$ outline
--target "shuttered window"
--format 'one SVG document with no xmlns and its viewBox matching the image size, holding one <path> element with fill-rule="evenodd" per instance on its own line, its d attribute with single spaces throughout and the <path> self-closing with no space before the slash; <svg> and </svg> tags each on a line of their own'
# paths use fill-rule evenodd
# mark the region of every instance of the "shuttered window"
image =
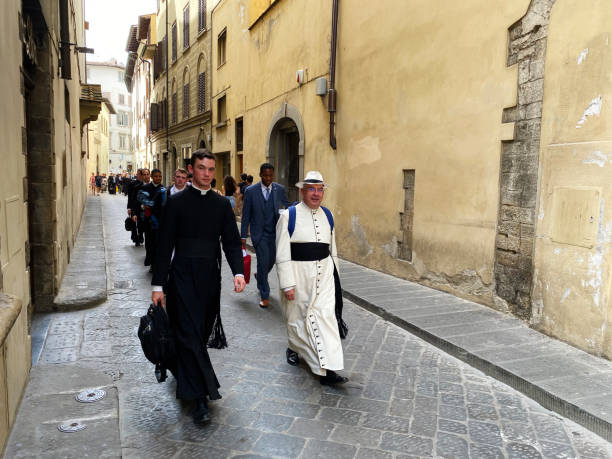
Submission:
<svg viewBox="0 0 612 459">
<path fill-rule="evenodd" d="M 198 16 L 199 20 L 198 24 L 198 32 L 202 32 L 206 27 L 206 0 L 198 0 L 199 4 L 198 8 Z"/>
<path fill-rule="evenodd" d="M 189 47 L 189 5 L 187 5 L 183 11 L 183 49 L 185 49 Z"/>
<path fill-rule="evenodd" d="M 198 75 L 198 98 L 197 107 L 198 113 L 204 112 L 206 108 L 205 98 L 206 90 L 206 74 L 207 73 L 203 72 Z"/>
<path fill-rule="evenodd" d="M 159 42 L 156 46 L 154 61 L 154 80 L 157 80 L 162 70 L 163 43 Z"/>
<path fill-rule="evenodd" d="M 150 130 L 153 132 L 157 131 L 160 129 L 159 118 L 159 105 L 156 103 L 151 103 L 150 108 Z"/>
<path fill-rule="evenodd" d="M 177 57 L 177 25 L 176 20 L 172 25 L 171 33 L 172 35 L 172 62 L 176 61 Z"/>
<path fill-rule="evenodd" d="M 242 151 L 243 149 L 243 118 L 237 118 L 235 122 L 236 146 L 236 151 Z"/>
<path fill-rule="evenodd" d="M 172 96 L 172 124 L 176 124 L 178 120 L 178 112 L 177 114 L 178 108 L 177 93 L 175 92 Z"/>
<path fill-rule="evenodd" d="M 189 118 L 190 110 L 190 84 L 188 83 L 183 86 L 183 119 L 187 119 Z"/>
</svg>

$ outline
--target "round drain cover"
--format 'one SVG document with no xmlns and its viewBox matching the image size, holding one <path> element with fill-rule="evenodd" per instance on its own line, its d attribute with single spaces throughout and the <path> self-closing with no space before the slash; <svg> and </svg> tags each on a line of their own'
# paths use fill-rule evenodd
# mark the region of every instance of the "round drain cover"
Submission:
<svg viewBox="0 0 612 459">
<path fill-rule="evenodd" d="M 76 395 L 76 401 L 83 403 L 88 403 L 95 402 L 101 400 L 106 396 L 106 392 L 102 389 L 91 389 L 82 391 Z"/>
<path fill-rule="evenodd" d="M 65 433 L 71 433 L 80 431 L 85 429 L 86 425 L 83 424 L 75 421 L 76 422 L 68 422 L 64 424 L 60 424 L 58 427 L 58 430 Z"/>
</svg>

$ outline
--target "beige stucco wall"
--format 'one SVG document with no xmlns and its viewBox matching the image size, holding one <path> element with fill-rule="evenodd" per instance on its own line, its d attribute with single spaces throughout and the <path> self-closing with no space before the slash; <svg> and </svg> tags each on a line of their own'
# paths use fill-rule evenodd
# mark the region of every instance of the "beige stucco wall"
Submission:
<svg viewBox="0 0 612 459">
<path fill-rule="evenodd" d="M 612 358 L 610 279 L 612 224 L 612 138 L 611 133 L 612 115 L 609 109 L 612 91 L 609 73 L 612 62 L 609 25 L 612 20 L 612 4 L 604 0 L 565 0 L 556 3 L 552 10 L 546 65 L 540 163 L 541 182 L 536 243 L 533 295 L 535 310 L 533 322 L 539 329 L 598 355 Z"/>
<path fill-rule="evenodd" d="M 86 176 L 89 184 L 89 178 L 92 172 L 96 173 L 109 175 L 109 150 L 110 146 L 109 139 L 110 113 L 107 104 L 102 102 L 102 108 L 97 120 L 89 123 L 85 128 L 89 130 L 88 141 L 88 150 L 86 172 Z"/>
<path fill-rule="evenodd" d="M 229 122 L 244 114 L 244 170 L 256 176 L 260 163 L 266 160 L 266 148 L 273 115 L 287 102 L 301 114 L 304 130 L 304 171 L 317 168 L 332 185 L 324 199 L 336 214 L 341 254 L 348 259 L 410 279 L 417 280 L 487 304 L 493 304 L 493 258 L 498 207 L 501 140 L 511 138 L 512 126 L 501 126 L 502 109 L 516 104 L 517 68 L 507 66 L 508 27 L 525 14 L 529 1 L 498 1 L 470 0 L 433 8 L 427 0 L 418 0 L 371 3 L 365 9 L 357 1 L 344 1 L 340 7 L 336 86 L 338 90 L 337 151 L 329 147 L 329 119 L 325 97 L 316 96 L 314 79 L 321 76 L 329 78 L 331 3 L 321 0 L 276 2 L 248 29 L 250 2 L 225 0 L 216 8 L 213 19 L 213 55 L 216 59 L 216 36 L 227 26 L 227 64 L 214 70 L 213 97 L 225 90 Z M 400 237 L 400 214 L 404 203 L 403 169 L 415 169 L 416 179 L 412 263 L 397 259 L 397 242 Z M 234 133 L 231 123 L 223 132 L 213 129 L 214 151 L 231 150 Z M 306 83 L 300 86 L 295 82 L 297 69 L 305 70 Z M 217 118 L 213 98 L 213 121 Z"/>
<path fill-rule="evenodd" d="M 18 13 L 21 9 L 21 0 L 7 0 L 3 5 L 3 12 L 0 16 L 0 37 L 3 44 L 0 48 L 0 61 L 5 65 L 0 75 L 0 92 L 3 96 L 4 109 L 0 113 L 0 135 L 2 139 L 2 163 L 5 173 L 0 184 L 0 257 L 1 271 L 0 292 L 14 295 L 15 301 L 2 295 L 0 299 L 0 331 L 0 455 L 12 424 L 29 374 L 31 349 L 31 341 L 29 333 L 29 311 L 30 299 L 29 272 L 26 266 L 27 210 L 24 182 L 26 174 L 26 159 L 22 142 L 22 129 L 25 125 L 24 100 L 20 90 L 21 82 L 22 45 L 19 39 Z M 12 309 L 9 320 L 5 312 Z"/>
</svg>

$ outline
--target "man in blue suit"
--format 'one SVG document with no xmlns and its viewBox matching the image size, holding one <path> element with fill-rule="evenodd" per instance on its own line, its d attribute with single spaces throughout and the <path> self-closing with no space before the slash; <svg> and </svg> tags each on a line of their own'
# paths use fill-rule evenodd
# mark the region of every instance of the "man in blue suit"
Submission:
<svg viewBox="0 0 612 459">
<path fill-rule="evenodd" d="M 275 263 L 276 253 L 276 224 L 279 218 L 279 210 L 290 205 L 287 199 L 285 187 L 273 181 L 274 177 L 274 165 L 267 163 L 260 165 L 260 175 L 261 181 L 250 186 L 245 190 L 241 221 L 241 236 L 243 250 L 246 246 L 246 240 L 250 229 L 251 239 L 255 249 L 257 258 L 257 271 L 255 275 L 261 299 L 259 306 L 263 308 L 268 307 L 270 290 L 268 279 L 268 275 Z"/>
</svg>

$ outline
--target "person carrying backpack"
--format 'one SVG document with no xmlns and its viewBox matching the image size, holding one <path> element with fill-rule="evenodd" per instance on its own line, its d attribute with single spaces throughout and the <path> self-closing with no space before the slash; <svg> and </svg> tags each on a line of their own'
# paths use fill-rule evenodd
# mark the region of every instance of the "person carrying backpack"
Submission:
<svg viewBox="0 0 612 459">
<path fill-rule="evenodd" d="M 342 319 L 341 292 L 337 268 L 338 264 L 333 217 L 331 211 L 321 205 L 326 185 L 320 172 L 310 170 L 302 182 L 295 184 L 301 191 L 302 201 L 281 214 L 276 229 L 276 264 L 287 326 L 289 348 L 285 351 L 289 365 L 297 365 L 302 358 L 314 374 L 319 376 L 321 385 L 334 385 L 346 383 L 349 379 L 335 372 L 344 368 L 341 338 L 346 336 L 347 328 Z"/>
</svg>

